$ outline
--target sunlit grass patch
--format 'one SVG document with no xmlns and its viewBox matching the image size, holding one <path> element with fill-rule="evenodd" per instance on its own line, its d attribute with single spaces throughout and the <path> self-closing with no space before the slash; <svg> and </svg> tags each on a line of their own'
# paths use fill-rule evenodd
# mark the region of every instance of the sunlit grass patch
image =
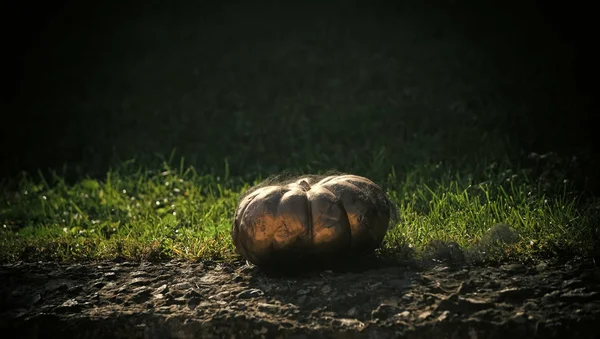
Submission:
<svg viewBox="0 0 600 339">
<path fill-rule="evenodd" d="M 443 179 L 431 184 L 424 183 L 413 185 L 414 189 L 392 188 L 388 191 L 398 204 L 401 222 L 389 232 L 383 247 L 384 252 L 393 253 L 407 248 L 414 248 L 415 253 L 422 253 L 429 249 L 429 245 L 438 241 L 457 245 L 473 258 L 496 260 L 511 257 L 525 258 L 544 257 L 566 253 L 584 255 L 593 249 L 598 215 L 597 203 L 582 200 L 582 196 L 573 192 L 568 182 L 551 183 L 528 178 L 526 170 L 516 175 L 510 171 L 504 171 L 505 177 L 479 182 L 475 180 L 464 180 L 460 177 Z"/>
<path fill-rule="evenodd" d="M 175 167 L 165 162 L 162 167 L 148 168 L 131 163 L 107 173 L 103 180 L 84 178 L 70 185 L 60 175 L 54 175 L 50 178 L 23 176 L 13 189 L 4 191 L 1 203 L 0 257 L 2 261 L 27 260 L 58 260 L 62 261 L 125 258 L 132 260 L 158 260 L 174 258 L 190 260 L 208 259 L 229 260 L 237 257 L 230 239 L 231 222 L 238 197 L 261 179 L 250 182 L 230 177 L 226 168 L 222 175 L 204 175 L 182 163 Z M 399 209 L 399 221 L 390 230 L 379 252 L 383 255 L 421 255 L 437 241 L 455 244 L 467 253 L 485 259 L 507 257 L 533 258 L 558 253 L 585 254 L 593 247 L 598 211 L 593 202 L 581 200 L 581 196 L 571 190 L 568 182 L 551 182 L 529 177 L 527 171 L 488 170 L 463 175 L 438 166 L 431 168 L 421 167 L 400 175 L 392 168 L 387 174 L 373 179 L 380 182 Z"/>
<path fill-rule="evenodd" d="M 69 186 L 60 176 L 54 176 L 50 179 L 23 177 L 16 192 L 5 194 L 1 217 L 5 226 L 2 233 L 3 253 L 4 258 L 34 257 L 60 259 L 104 258 L 121 256 L 130 258 L 211 257 L 227 256 L 231 246 L 227 236 L 230 225 L 229 219 L 239 193 L 246 185 L 239 185 L 233 190 L 234 181 L 225 176 L 224 178 L 197 174 L 192 167 L 173 169 L 166 165 L 158 170 L 139 167 L 132 171 L 126 165 L 118 171 L 110 171 L 102 181 L 87 178 Z"/>
</svg>

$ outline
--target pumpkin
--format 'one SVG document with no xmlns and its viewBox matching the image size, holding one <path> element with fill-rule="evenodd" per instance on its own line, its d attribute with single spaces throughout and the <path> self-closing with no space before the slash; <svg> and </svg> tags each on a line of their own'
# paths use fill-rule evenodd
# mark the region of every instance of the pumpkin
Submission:
<svg viewBox="0 0 600 339">
<path fill-rule="evenodd" d="M 339 174 L 326 176 L 307 175 L 284 181 L 273 182 L 273 180 L 251 189 L 240 198 L 235 214 L 231 233 L 234 246 L 243 257 L 256 265 L 269 267 L 326 262 L 346 258 L 350 255 L 372 253 L 383 241 L 394 212 L 393 206 L 382 189 L 369 179 L 357 175 Z"/>
</svg>

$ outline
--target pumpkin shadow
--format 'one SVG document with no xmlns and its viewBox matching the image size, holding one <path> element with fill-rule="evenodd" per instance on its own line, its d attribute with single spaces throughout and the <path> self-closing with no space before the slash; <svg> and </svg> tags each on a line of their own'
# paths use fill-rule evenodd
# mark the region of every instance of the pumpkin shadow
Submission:
<svg viewBox="0 0 600 339">
<path fill-rule="evenodd" d="M 287 265 L 283 264 L 263 267 L 255 266 L 254 275 L 276 279 L 308 279 L 328 274 L 360 273 L 371 270 L 397 266 L 411 266 L 409 262 L 388 257 L 379 257 L 375 255 L 354 255 L 330 260 L 314 259 L 308 260 L 304 263 L 294 262 Z"/>
<path fill-rule="evenodd" d="M 290 266 L 281 268 L 269 267 L 269 268 L 254 266 L 251 270 L 245 269 L 248 275 L 247 287 L 261 302 L 271 304 L 292 305 L 292 312 L 302 314 L 301 317 L 314 317 L 313 312 L 333 312 L 342 317 L 350 317 L 359 321 L 365 322 L 371 318 L 371 313 L 380 305 L 389 301 L 410 290 L 415 282 L 410 277 L 414 274 L 414 270 L 409 265 L 403 264 L 401 260 L 372 255 L 349 257 L 343 260 L 316 265 Z"/>
</svg>

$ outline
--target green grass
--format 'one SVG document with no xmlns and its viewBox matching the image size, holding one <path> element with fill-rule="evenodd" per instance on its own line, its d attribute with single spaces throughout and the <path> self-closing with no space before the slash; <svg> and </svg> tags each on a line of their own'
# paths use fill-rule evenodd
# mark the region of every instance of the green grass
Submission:
<svg viewBox="0 0 600 339">
<path fill-rule="evenodd" d="M 275 6 L 251 4 L 225 4 L 212 7 L 197 2 L 167 5 L 154 0 L 143 6 L 99 5 L 93 20 L 85 20 L 50 39 L 38 37 L 49 48 L 31 51 L 32 62 L 23 65 L 23 88 L 13 117 L 21 122 L 5 128 L 7 158 L 1 163 L 11 175 L 23 170 L 26 174 L 9 177 L 0 184 L 0 260 L 75 260 L 123 257 L 135 259 L 208 258 L 228 260 L 234 257 L 229 232 L 237 196 L 262 178 L 286 170 L 317 174 L 331 169 L 369 177 L 382 185 L 399 208 L 401 218 L 384 241 L 380 255 L 417 256 L 426 252 L 434 241 L 456 242 L 474 256 L 531 258 L 540 256 L 589 253 L 598 237 L 598 203 L 582 191 L 593 171 L 587 164 L 591 158 L 589 137 L 572 126 L 583 125 L 572 85 L 556 72 L 561 46 L 547 49 L 534 33 L 546 29 L 483 4 L 476 10 L 469 4 L 440 4 L 439 11 L 417 1 L 393 5 L 386 2 Z M 509 224 L 511 244 L 495 244 L 496 224 Z"/>
<path fill-rule="evenodd" d="M 241 193 L 260 180 L 250 181 L 230 177 L 227 166 L 218 174 L 205 175 L 186 165 L 182 159 L 178 165 L 167 162 L 153 168 L 144 167 L 131 161 L 108 173 L 102 180 L 85 178 L 70 185 L 57 174 L 48 178 L 23 175 L 17 189 L 5 190 L 1 202 L 0 260 L 4 261 L 25 260 L 58 260 L 62 261 L 121 258 L 136 260 L 151 260 L 175 258 L 194 260 L 204 259 L 229 260 L 236 258 L 230 238 L 232 216 Z M 572 191 L 568 182 L 553 183 L 529 178 L 526 170 L 515 172 L 490 165 L 476 177 L 455 172 L 440 166 L 420 167 L 401 175 L 392 168 L 376 177 L 399 209 L 400 219 L 389 232 L 379 252 L 382 256 L 417 257 L 424 253 L 432 241 L 455 242 L 465 250 L 480 253 L 480 258 L 493 259 L 511 257 L 536 258 L 563 253 L 585 255 L 593 248 L 594 224 L 598 214 L 590 200 L 582 201 L 580 196 Z M 514 241 L 507 243 L 485 243 L 491 228 L 502 223 L 512 226 Z"/>
</svg>

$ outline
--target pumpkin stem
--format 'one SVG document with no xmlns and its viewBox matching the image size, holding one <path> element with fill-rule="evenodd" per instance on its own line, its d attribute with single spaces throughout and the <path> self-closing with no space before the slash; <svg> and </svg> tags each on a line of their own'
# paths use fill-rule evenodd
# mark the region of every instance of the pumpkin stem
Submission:
<svg viewBox="0 0 600 339">
<path fill-rule="evenodd" d="M 303 191 L 307 191 L 311 189 L 310 185 L 304 180 L 303 180 L 298 183 L 298 185 L 299 185 L 305 190 Z"/>
</svg>

